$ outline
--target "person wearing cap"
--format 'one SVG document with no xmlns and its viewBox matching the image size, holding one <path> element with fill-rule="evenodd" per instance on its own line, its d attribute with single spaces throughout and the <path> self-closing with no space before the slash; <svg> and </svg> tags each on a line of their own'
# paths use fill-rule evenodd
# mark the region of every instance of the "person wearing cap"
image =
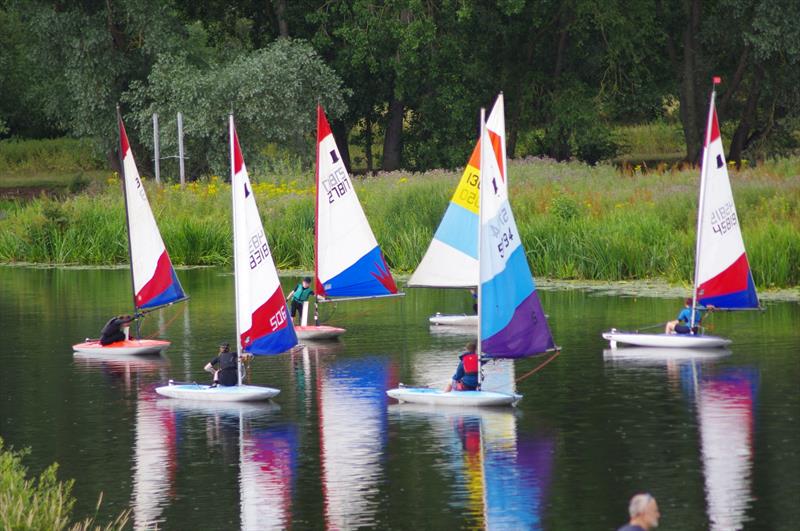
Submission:
<svg viewBox="0 0 800 531">
<path fill-rule="evenodd" d="M 674 333 L 681 334 L 697 334 L 700 323 L 706 311 L 712 311 L 715 307 L 710 304 L 703 307 L 699 306 L 695 308 L 694 322 L 690 329 L 689 322 L 692 318 L 692 313 L 691 309 L 693 301 L 692 298 L 686 298 L 684 307 L 679 314 L 676 320 L 670 321 L 666 323 L 665 334 L 670 334 Z"/>
<path fill-rule="evenodd" d="M 629 522 L 618 529 L 618 531 L 648 531 L 659 526 L 660 514 L 657 503 L 654 497 L 647 493 L 641 493 L 633 496 L 630 501 L 629 506 L 629 512 L 630 518 Z"/>
<path fill-rule="evenodd" d="M 118 342 L 126 340 L 127 336 L 122 329 L 128 327 L 126 326 L 136 318 L 130 315 L 118 315 L 110 319 L 103 328 L 101 332 L 100 345 L 105 346 Z"/>
<path fill-rule="evenodd" d="M 230 347 L 228 343 L 223 343 L 219 345 L 219 351 L 218 355 L 205 365 L 204 370 L 209 373 L 213 374 L 213 386 L 219 385 L 224 386 L 233 386 L 238 385 L 238 372 L 237 356 L 236 352 L 231 352 Z M 220 367 L 216 370 L 214 366 Z"/>
<path fill-rule="evenodd" d="M 290 294 L 287 298 L 287 301 L 291 300 L 291 316 L 293 320 L 297 312 L 302 318 L 302 309 L 304 304 L 314 293 L 310 286 L 311 282 L 311 277 L 304 277 L 302 280 Z"/>
</svg>

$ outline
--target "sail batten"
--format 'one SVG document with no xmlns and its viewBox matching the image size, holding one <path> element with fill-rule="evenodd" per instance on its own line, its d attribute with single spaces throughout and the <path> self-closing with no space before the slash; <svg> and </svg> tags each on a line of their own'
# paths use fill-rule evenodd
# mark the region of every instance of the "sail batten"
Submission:
<svg viewBox="0 0 800 531">
<path fill-rule="evenodd" d="M 319 105 L 317 111 L 318 136 L 317 140 L 316 197 L 316 230 L 315 249 L 316 295 L 328 297 L 365 297 L 398 293 L 397 287 L 382 252 L 367 220 L 341 156 L 323 110 Z"/>
<path fill-rule="evenodd" d="M 271 355 L 283 353 L 297 344 L 297 337 L 286 306 L 286 302 L 256 203 L 249 177 L 242 155 L 232 116 L 229 123 L 231 140 L 233 227 L 238 346 L 242 351 L 257 355 Z"/>
<path fill-rule="evenodd" d="M 505 131 L 503 97 L 501 93 L 482 131 L 480 161 L 482 188 L 480 195 L 479 266 L 480 281 L 479 298 L 479 332 L 481 355 L 492 358 L 519 358 L 539 354 L 556 348 L 537 294 L 535 285 L 508 198 L 508 180 L 505 156 Z"/>
<path fill-rule="evenodd" d="M 129 248 L 135 310 L 155 309 L 187 298 L 179 281 L 165 246 L 147 198 L 146 192 L 133 156 L 121 115 L 118 120 L 122 161 L 122 174 L 129 239 Z"/>
<path fill-rule="evenodd" d="M 735 309 L 758 308 L 759 303 L 746 253 L 732 192 L 715 106 L 715 91 L 712 91 L 710 103 L 701 174 L 700 194 L 698 218 L 694 299 L 705 306 L 711 304 L 720 309 Z"/>
</svg>

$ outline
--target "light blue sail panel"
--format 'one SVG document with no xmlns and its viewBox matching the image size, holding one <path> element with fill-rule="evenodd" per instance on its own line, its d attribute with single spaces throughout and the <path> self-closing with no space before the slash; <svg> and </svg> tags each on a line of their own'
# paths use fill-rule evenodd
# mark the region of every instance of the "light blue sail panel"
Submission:
<svg viewBox="0 0 800 531">
<path fill-rule="evenodd" d="M 451 201 L 442 220 L 434 236 L 434 238 L 464 253 L 473 258 L 478 259 L 478 243 L 476 237 L 479 219 L 474 213 Z"/>
<path fill-rule="evenodd" d="M 481 339 L 484 340 L 497 334 L 509 325 L 517 308 L 536 289 L 528 265 L 523 246 L 518 246 L 511 254 L 504 270 L 486 282 L 482 284 L 481 296 L 483 300 L 482 308 Z"/>
</svg>

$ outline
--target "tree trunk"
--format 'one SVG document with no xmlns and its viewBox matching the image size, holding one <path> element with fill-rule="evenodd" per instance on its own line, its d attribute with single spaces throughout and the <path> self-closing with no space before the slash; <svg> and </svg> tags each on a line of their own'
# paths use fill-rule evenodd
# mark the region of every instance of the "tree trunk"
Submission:
<svg viewBox="0 0 800 531">
<path fill-rule="evenodd" d="M 364 145 L 366 164 L 366 169 L 369 174 L 373 174 L 374 168 L 373 154 L 372 150 L 373 136 L 372 126 L 373 127 L 371 116 L 367 115 L 365 118 Z"/>
<path fill-rule="evenodd" d="M 698 105 L 697 72 L 698 54 L 696 50 L 697 43 L 695 37 L 699 30 L 700 14 L 700 0 L 688 0 L 688 18 L 683 37 L 683 55 L 681 67 L 680 106 L 680 114 L 686 146 L 686 160 L 695 163 L 699 162 L 702 145 L 703 115 L 702 105 Z"/>
<path fill-rule="evenodd" d="M 351 162 L 349 150 L 348 133 L 348 129 L 345 123 L 341 120 L 331 120 L 331 130 L 338 148 L 344 165 L 348 172 L 351 172 Z"/>
<path fill-rule="evenodd" d="M 404 114 L 404 103 L 396 98 L 393 93 L 389 106 L 389 110 L 384 140 L 382 166 L 382 171 L 391 171 L 399 169 L 401 164 L 402 146 L 402 130 Z"/>
<path fill-rule="evenodd" d="M 278 28 L 280 38 L 288 38 L 289 36 L 288 23 L 286 17 L 286 0 L 273 0 L 274 8 L 278 23 Z"/>
<path fill-rule="evenodd" d="M 746 106 L 738 126 L 731 140 L 730 148 L 728 156 L 728 160 L 736 162 L 737 167 L 741 167 L 741 163 L 742 153 L 747 146 L 747 142 L 751 132 L 755 124 L 758 100 L 760 96 L 760 82 L 763 72 L 757 69 L 756 76 L 754 76 L 750 92 L 749 93 Z"/>
</svg>

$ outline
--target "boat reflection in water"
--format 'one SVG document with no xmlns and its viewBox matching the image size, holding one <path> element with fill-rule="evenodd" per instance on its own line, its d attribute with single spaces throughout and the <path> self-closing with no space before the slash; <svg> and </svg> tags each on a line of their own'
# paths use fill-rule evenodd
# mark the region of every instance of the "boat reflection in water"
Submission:
<svg viewBox="0 0 800 531">
<path fill-rule="evenodd" d="M 387 397 L 385 390 L 395 384 L 394 370 L 388 358 L 379 356 L 368 356 L 356 358 L 338 357 L 325 357 L 321 355 L 317 357 L 317 392 L 324 505 L 326 529 L 347 529 L 375 525 L 376 512 L 380 508 L 379 489 L 384 479 L 383 458 L 387 434 Z"/>
<path fill-rule="evenodd" d="M 177 452 L 178 442 L 191 438 L 190 418 L 201 418 L 205 425 L 206 445 L 219 447 L 226 464 L 239 463 L 239 516 L 241 529 L 285 529 L 291 525 L 291 504 L 297 459 L 297 432 L 293 425 L 283 423 L 275 424 L 273 420 L 280 407 L 272 403 L 254 404 L 175 400 L 165 399 L 143 394 L 137 405 L 134 480 L 132 502 L 134 529 L 172 528 L 163 516 L 163 511 L 176 497 L 176 474 L 179 464 Z"/>
<path fill-rule="evenodd" d="M 731 354 L 726 350 L 654 349 L 627 348 L 604 351 L 604 358 L 616 366 L 647 367 L 666 366 L 669 380 L 695 404 L 700 438 L 700 450 L 703 467 L 708 520 L 710 529 L 719 531 L 741 529 L 747 524 L 747 512 L 753 500 L 751 483 L 753 463 L 754 404 L 757 390 L 758 372 L 751 368 L 715 368 L 713 362 Z"/>
<path fill-rule="evenodd" d="M 549 436 L 523 436 L 517 432 L 517 412 L 511 409 L 442 407 L 413 404 L 395 404 L 389 406 L 389 420 L 405 424 L 412 420 L 425 422 L 430 429 L 419 430 L 434 437 L 433 442 L 448 464 L 445 473 L 454 476 L 449 483 L 464 491 L 467 506 L 464 511 L 471 519 L 465 526 L 492 529 L 543 529 L 543 509 L 552 472 L 555 448 L 554 438 Z"/>
<path fill-rule="evenodd" d="M 170 360 L 160 354 L 146 356 L 138 355 L 129 355 L 111 354 L 100 352 L 93 353 L 75 352 L 73 356 L 73 362 L 81 371 L 92 372 L 100 371 L 110 382 L 121 384 L 125 391 L 129 391 L 142 387 L 156 379 L 167 379 Z"/>
<path fill-rule="evenodd" d="M 744 528 L 748 520 L 747 512 L 753 499 L 751 487 L 753 460 L 754 407 L 758 375 L 754 369 L 724 369 L 711 374 L 694 372 L 696 387 L 695 400 L 700 428 L 700 436 L 708 516 L 711 529 L 720 531 Z"/>
</svg>

